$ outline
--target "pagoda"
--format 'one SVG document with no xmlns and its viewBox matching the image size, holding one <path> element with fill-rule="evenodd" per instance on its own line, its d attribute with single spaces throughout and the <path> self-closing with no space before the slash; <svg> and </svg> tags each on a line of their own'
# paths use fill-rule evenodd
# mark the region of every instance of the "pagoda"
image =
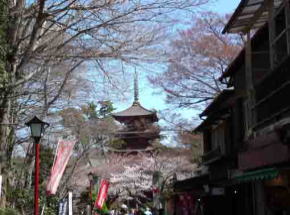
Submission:
<svg viewBox="0 0 290 215">
<path fill-rule="evenodd" d="M 117 132 L 116 136 L 125 142 L 122 146 L 122 150 L 131 151 L 142 151 L 151 150 L 152 143 L 155 139 L 159 138 L 159 130 L 158 126 L 153 123 L 158 122 L 156 111 L 152 111 L 145 108 L 140 104 L 139 100 L 138 77 L 137 73 L 135 71 L 134 82 L 134 100 L 132 105 L 128 108 L 122 111 L 112 114 L 115 120 L 121 123 L 124 127 L 119 131 Z"/>
</svg>

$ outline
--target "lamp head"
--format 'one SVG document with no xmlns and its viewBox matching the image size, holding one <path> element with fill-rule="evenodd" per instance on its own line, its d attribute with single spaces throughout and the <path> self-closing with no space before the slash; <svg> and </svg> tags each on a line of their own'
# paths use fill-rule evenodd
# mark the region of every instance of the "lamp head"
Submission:
<svg viewBox="0 0 290 215">
<path fill-rule="evenodd" d="M 31 136 L 34 138 L 41 138 L 42 134 L 43 135 L 45 128 L 46 128 L 50 125 L 48 123 L 44 122 L 37 117 L 35 115 L 31 120 L 25 123 L 26 126 L 30 127 L 31 132 Z"/>
<path fill-rule="evenodd" d="M 88 173 L 89 182 L 90 181 L 94 180 L 93 179 L 93 175 L 94 176 L 92 172 Z"/>
</svg>

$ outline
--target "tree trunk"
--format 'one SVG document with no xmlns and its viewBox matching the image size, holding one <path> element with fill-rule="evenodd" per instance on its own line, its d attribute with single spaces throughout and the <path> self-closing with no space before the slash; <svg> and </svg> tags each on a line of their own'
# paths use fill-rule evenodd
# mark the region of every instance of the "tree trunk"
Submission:
<svg viewBox="0 0 290 215">
<path fill-rule="evenodd" d="M 2 183 L 2 193 L 0 201 L 0 207 L 2 207 L 4 208 L 6 204 L 6 200 L 7 172 L 7 159 L 6 148 L 9 130 L 8 123 L 8 119 L 9 115 L 8 112 L 5 107 L 7 106 L 7 101 L 4 99 L 1 104 L 0 121 L 0 174 L 1 174 L 3 178 Z"/>
</svg>

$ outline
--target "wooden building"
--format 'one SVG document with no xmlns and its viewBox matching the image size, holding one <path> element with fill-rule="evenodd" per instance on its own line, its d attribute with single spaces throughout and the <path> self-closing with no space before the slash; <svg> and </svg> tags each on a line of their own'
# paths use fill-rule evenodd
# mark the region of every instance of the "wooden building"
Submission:
<svg viewBox="0 0 290 215">
<path fill-rule="evenodd" d="M 209 186 L 208 199 L 214 199 L 205 206 L 212 209 L 207 214 L 283 215 L 290 214 L 290 149 L 290 102 L 289 98 L 290 92 L 290 13 L 289 0 L 242 0 L 224 29 L 224 33 L 237 33 L 242 34 L 246 37 L 245 47 L 227 69 L 219 80 L 223 81 L 227 80 L 229 88 L 216 97 L 212 103 L 200 114 L 206 119 L 195 129 L 204 134 L 204 149 L 203 164 L 209 167 L 209 180 L 203 183 Z M 215 197 L 211 191 L 217 187 L 223 188 L 224 194 Z"/>
<path fill-rule="evenodd" d="M 225 33 L 244 33 L 247 37 L 243 60 L 236 64 L 237 69 L 223 75 L 222 79 L 228 77 L 232 80 L 232 85 L 235 89 L 241 85 L 245 93 L 242 98 L 243 102 L 244 134 L 245 133 L 241 149 L 238 154 L 238 168 L 244 173 L 236 178 L 241 182 L 249 181 L 253 184 L 254 202 L 254 207 L 253 214 L 270 214 L 274 215 L 283 214 L 290 214 L 290 196 L 288 185 L 290 181 L 289 174 L 289 167 L 290 156 L 289 152 L 290 104 L 288 99 L 290 90 L 290 75 L 289 71 L 290 61 L 290 13 L 289 0 L 263 0 L 259 1 L 251 0 L 242 0 L 224 30 Z M 254 37 L 251 37 L 253 31 L 257 31 Z M 237 77 L 242 77 L 243 82 Z"/>
</svg>

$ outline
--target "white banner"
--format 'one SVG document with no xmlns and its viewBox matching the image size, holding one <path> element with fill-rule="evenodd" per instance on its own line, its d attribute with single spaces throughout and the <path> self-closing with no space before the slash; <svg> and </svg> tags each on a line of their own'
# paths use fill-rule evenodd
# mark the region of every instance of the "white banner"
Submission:
<svg viewBox="0 0 290 215">
<path fill-rule="evenodd" d="M 72 202 L 73 196 L 72 198 L 72 193 L 70 190 L 68 193 L 68 215 L 73 215 L 73 206 L 72 208 L 73 204 L 73 200 Z"/>
<path fill-rule="evenodd" d="M 51 174 L 49 180 L 47 184 L 46 189 L 47 194 L 52 195 L 56 193 L 59 184 L 62 176 L 73 150 L 75 143 L 75 141 L 68 141 L 60 140 L 59 139 L 57 148 L 56 155 L 53 166 L 51 170 Z"/>
<path fill-rule="evenodd" d="M 2 195 L 2 175 L 0 175 L 0 199 Z"/>
</svg>

